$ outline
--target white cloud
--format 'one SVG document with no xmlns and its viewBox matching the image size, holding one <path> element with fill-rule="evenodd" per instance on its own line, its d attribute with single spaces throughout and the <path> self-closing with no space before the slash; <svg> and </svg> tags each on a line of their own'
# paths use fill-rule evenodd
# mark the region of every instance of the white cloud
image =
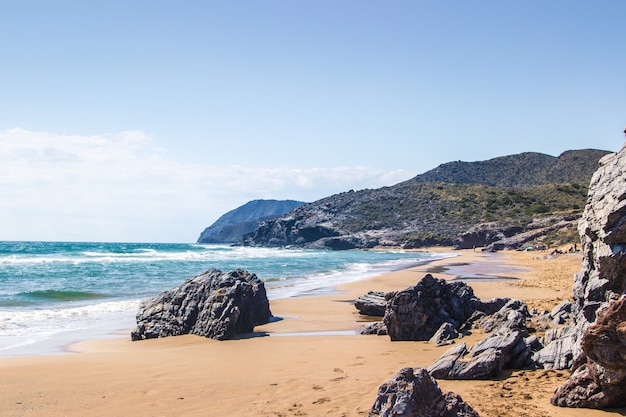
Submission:
<svg viewBox="0 0 626 417">
<path fill-rule="evenodd" d="M 151 137 L 137 130 L 108 135 L 81 136 L 29 131 L 17 128 L 0 132 L 0 240 L 107 240 L 148 241 L 193 241 L 203 229 L 225 212 L 256 198 L 294 199 L 311 201 L 349 189 L 373 188 L 391 184 L 410 178 L 413 174 L 402 170 L 388 171 L 366 167 L 309 168 L 186 164 L 168 158 L 165 151 L 157 147 Z"/>
</svg>

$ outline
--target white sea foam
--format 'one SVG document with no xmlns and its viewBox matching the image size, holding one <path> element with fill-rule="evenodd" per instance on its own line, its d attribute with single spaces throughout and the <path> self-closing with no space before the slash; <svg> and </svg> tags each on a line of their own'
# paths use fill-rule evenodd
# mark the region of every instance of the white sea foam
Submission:
<svg viewBox="0 0 626 417">
<path fill-rule="evenodd" d="M 67 344 L 81 339 L 105 337 L 115 330 L 132 328 L 140 299 L 151 297 L 210 267 L 226 270 L 244 268 L 266 280 L 268 298 L 273 299 L 319 294 L 331 291 L 338 284 L 355 281 L 455 254 L 390 252 L 362 252 L 358 251 L 332 252 L 269 248 L 258 248 L 209 245 L 161 245 L 83 244 L 61 245 L 41 243 L 34 250 L 26 251 L 19 248 L 0 256 L 0 356 L 32 354 L 45 354 L 60 350 Z M 91 298 L 88 294 L 101 295 L 108 298 Z M 387 254 L 398 253 L 392 261 Z"/>
<path fill-rule="evenodd" d="M 0 356 L 10 356 L 27 354 L 35 354 L 50 353 L 60 351 L 69 342 L 85 339 L 86 333 L 100 337 L 104 337 L 114 331 L 123 328 L 118 326 L 129 327 L 133 325 L 136 312 L 139 304 L 139 300 L 128 300 L 124 301 L 108 302 L 70 308 L 59 308 L 53 309 L 0 311 Z M 31 346 L 27 351 L 24 346 Z M 35 348 L 31 345 L 40 345 Z"/>
</svg>

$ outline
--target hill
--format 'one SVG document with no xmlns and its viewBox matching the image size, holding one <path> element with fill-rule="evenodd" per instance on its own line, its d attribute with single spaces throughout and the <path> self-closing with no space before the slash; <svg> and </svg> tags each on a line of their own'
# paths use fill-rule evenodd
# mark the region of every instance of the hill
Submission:
<svg viewBox="0 0 626 417">
<path fill-rule="evenodd" d="M 588 184 L 589 180 L 596 169 L 598 160 L 608 152 L 604 151 L 587 149 L 566 151 L 557 157 L 539 153 L 528 152 L 515 155 L 499 157 L 484 161 L 472 162 L 455 161 L 443 164 L 414 178 L 418 182 L 441 182 L 461 184 L 480 184 L 503 188 L 524 188 L 553 183 L 563 183 Z"/>
<path fill-rule="evenodd" d="M 261 221 L 282 215 L 305 203 L 303 202 L 291 200 L 254 200 L 224 214 L 210 226 L 204 229 L 196 243 L 236 243 L 241 241 L 244 234 L 254 231 Z"/>
<path fill-rule="evenodd" d="M 598 160 L 609 152 L 596 150 L 566 151 L 558 157 L 535 153 L 525 153 L 476 162 L 455 162 L 447 163 L 407 181 L 388 187 L 340 193 L 299 207 L 287 214 L 261 223 L 256 230 L 244 236 L 244 245 L 261 246 L 289 246 L 334 249 L 369 248 L 382 245 L 413 247 L 432 245 L 452 245 L 463 234 L 481 225 L 489 224 L 488 230 L 509 230 L 526 231 L 530 228 L 544 227 L 572 220 L 581 213 L 585 205 L 588 185 L 592 174 L 597 168 Z"/>
</svg>

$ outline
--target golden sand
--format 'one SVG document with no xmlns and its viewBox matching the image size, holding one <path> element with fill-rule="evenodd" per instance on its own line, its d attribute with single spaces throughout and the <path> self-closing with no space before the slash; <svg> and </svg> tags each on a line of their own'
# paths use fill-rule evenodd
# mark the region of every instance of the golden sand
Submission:
<svg viewBox="0 0 626 417">
<path fill-rule="evenodd" d="M 560 301 L 571 297 L 572 276 L 580 267 L 580 254 L 565 254 L 549 260 L 543 252 L 482 253 L 469 250 L 454 252 L 459 256 L 341 286 L 332 295 L 274 300 L 271 304 L 272 312 L 283 319 L 254 329 L 272 335 L 220 342 L 194 336 L 185 336 L 137 342 L 124 338 L 82 342 L 70 348 L 76 354 L 0 359 L 0 416 L 364 416 L 375 400 L 378 386 L 403 366 L 426 367 L 449 347 L 436 347 L 425 342 L 392 342 L 385 336 L 361 336 L 351 333 L 365 325 L 369 318 L 361 317 L 352 304 L 355 298 L 370 290 L 393 291 L 414 285 L 428 272 L 439 278 L 453 279 L 459 276 L 482 276 L 470 280 L 476 294 L 483 299 L 498 296 L 521 298 L 536 308 L 550 309 Z M 496 381 L 439 381 L 442 389 L 456 392 L 483 416 L 621 416 L 626 410 L 603 411 L 559 408 L 548 404 L 553 391 L 567 377 L 567 371 L 515 371 Z M 510 278 L 503 280 L 485 280 L 484 275 Z M 470 344 L 482 335 L 476 334 L 466 339 Z"/>
</svg>

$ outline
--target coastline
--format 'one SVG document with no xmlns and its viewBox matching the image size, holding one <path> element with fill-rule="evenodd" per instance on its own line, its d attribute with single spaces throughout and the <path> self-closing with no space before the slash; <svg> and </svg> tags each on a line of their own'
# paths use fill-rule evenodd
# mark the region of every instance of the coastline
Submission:
<svg viewBox="0 0 626 417">
<path fill-rule="evenodd" d="M 428 272 L 439 278 L 454 279 L 459 276 L 480 275 L 483 279 L 467 281 L 482 299 L 505 296 L 523 299 L 532 307 L 545 308 L 571 297 L 572 276 L 580 267 L 580 254 L 566 254 L 553 259 L 543 259 L 545 252 L 482 253 L 464 249 L 455 257 L 436 260 L 418 266 L 336 286 L 331 294 L 272 300 L 270 306 L 274 315 L 283 319 L 255 328 L 255 332 L 266 333 L 271 337 L 253 337 L 221 342 L 193 336 L 184 336 L 133 342 L 126 338 L 84 341 L 68 347 L 75 355 L 61 355 L 0 358 L 0 381 L 4 387 L 0 403 L 0 416 L 26 415 L 33 416 L 61 415 L 92 416 L 127 415 L 139 416 L 308 415 L 364 416 L 375 400 L 378 386 L 403 366 L 427 366 L 449 347 L 436 347 L 425 342 L 392 342 L 385 336 L 347 335 L 341 332 L 356 331 L 368 322 L 352 305 L 355 298 L 371 290 L 388 291 L 399 290 L 415 284 Z M 624 410 L 603 411 L 552 407 L 548 402 L 553 391 L 566 376 L 567 371 L 514 371 L 510 377 L 491 381 L 438 381 L 442 389 L 456 392 L 483 416 L 601 416 L 624 415 Z M 517 279 L 492 280 L 484 275 Z M 482 335 L 476 334 L 465 339 L 470 343 Z"/>
</svg>

